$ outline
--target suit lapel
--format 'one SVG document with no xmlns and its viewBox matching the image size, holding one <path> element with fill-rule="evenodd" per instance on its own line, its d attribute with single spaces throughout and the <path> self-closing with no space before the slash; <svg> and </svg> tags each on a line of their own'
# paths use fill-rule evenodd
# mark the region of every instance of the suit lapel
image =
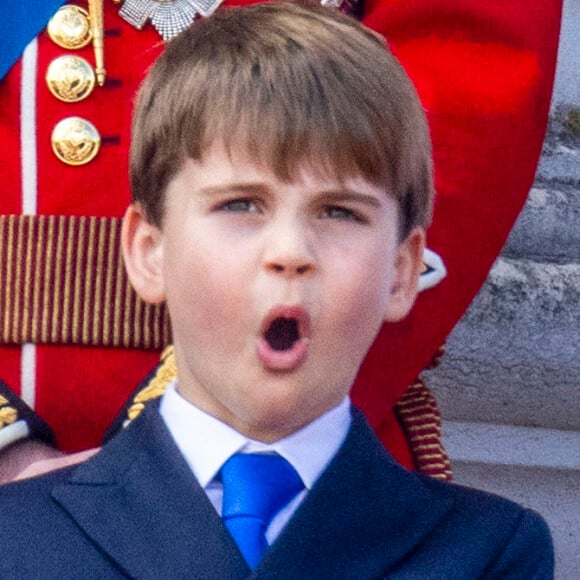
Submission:
<svg viewBox="0 0 580 580">
<path fill-rule="evenodd" d="M 278 578 L 318 577 L 371 578 L 384 575 L 424 540 L 451 507 L 451 501 L 440 497 L 418 477 L 396 464 L 372 432 L 361 412 L 355 409 L 352 427 L 343 446 L 281 535 L 268 552 L 257 572 L 258 576 L 270 577 L 275 571 Z"/>
<path fill-rule="evenodd" d="M 53 489 L 53 497 L 70 515 L 81 529 L 129 576 L 143 578 L 243 578 L 248 574 L 248 570 L 233 541 L 173 442 L 155 407 L 147 410 L 132 426 L 113 440 L 94 458 L 77 469 L 68 483 Z"/>
<path fill-rule="evenodd" d="M 53 496 L 91 540 L 97 545 L 129 576 L 143 578 L 246 578 L 249 572 L 236 546 L 170 437 L 155 408 L 149 408 L 129 429 L 115 438 L 96 456 L 75 470 L 69 482 L 54 489 Z M 421 543 L 451 507 L 451 501 L 440 497 L 418 477 L 400 467 L 385 451 L 360 412 L 355 411 L 352 427 L 343 446 L 266 556 L 253 576 L 282 578 L 317 577 L 376 577 L 384 575 Z"/>
</svg>

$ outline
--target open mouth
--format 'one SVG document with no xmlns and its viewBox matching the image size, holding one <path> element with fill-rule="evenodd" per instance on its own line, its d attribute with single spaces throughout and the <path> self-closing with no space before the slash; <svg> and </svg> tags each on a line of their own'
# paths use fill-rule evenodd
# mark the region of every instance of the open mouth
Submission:
<svg viewBox="0 0 580 580">
<path fill-rule="evenodd" d="M 300 334 L 298 325 L 298 321 L 294 318 L 289 318 L 279 317 L 272 321 L 264 336 L 265 339 L 271 348 L 276 351 L 286 351 L 291 349 L 300 338 Z"/>
<path fill-rule="evenodd" d="M 279 306 L 272 309 L 266 317 L 263 324 L 260 340 L 258 342 L 258 357 L 267 369 L 285 371 L 292 370 L 300 366 L 306 359 L 308 355 L 310 339 L 310 318 L 306 310 L 300 306 Z"/>
</svg>

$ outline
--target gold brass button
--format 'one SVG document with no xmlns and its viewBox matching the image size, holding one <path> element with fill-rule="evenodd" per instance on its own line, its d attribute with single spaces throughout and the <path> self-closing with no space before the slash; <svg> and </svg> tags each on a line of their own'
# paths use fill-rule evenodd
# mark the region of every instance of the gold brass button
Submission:
<svg viewBox="0 0 580 580">
<path fill-rule="evenodd" d="M 57 98 L 62 101 L 70 103 L 81 101 L 91 94 L 95 86 L 96 78 L 92 67 L 84 58 L 72 55 L 64 55 L 52 61 L 48 67 L 46 74 L 46 82 L 51 93 Z"/>
<path fill-rule="evenodd" d="M 52 41 L 56 43 L 60 47 L 71 50 L 82 48 L 90 42 L 92 37 L 90 21 L 88 12 L 79 6 L 73 5 L 67 5 L 60 8 L 50 20 L 47 26 L 47 32 Z"/>
<path fill-rule="evenodd" d="M 80 117 L 69 117 L 62 120 L 54 127 L 51 138 L 52 148 L 55 154 L 60 160 L 66 164 L 76 166 L 85 164 L 91 161 L 97 154 L 100 148 L 101 140 L 99 133 L 93 124 L 86 120 Z"/>
</svg>

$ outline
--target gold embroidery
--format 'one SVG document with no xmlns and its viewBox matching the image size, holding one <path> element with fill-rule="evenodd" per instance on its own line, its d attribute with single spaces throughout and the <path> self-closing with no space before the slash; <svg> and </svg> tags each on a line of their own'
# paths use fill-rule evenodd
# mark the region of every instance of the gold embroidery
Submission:
<svg viewBox="0 0 580 580">
<path fill-rule="evenodd" d="M 122 299 L 124 287 L 120 284 L 116 284 L 116 288 L 113 311 L 114 315 L 113 330 L 113 340 L 115 344 L 121 344 L 121 337 L 123 321 L 121 314 L 122 314 Z M 121 279 L 123 272 L 123 266 L 122 261 L 117 261 L 117 270 L 115 275 L 117 279 Z"/>
<path fill-rule="evenodd" d="M 75 245 L 74 240 L 74 228 L 69 228 L 66 245 L 65 272 L 65 284 L 63 294 L 63 337 L 65 341 L 72 339 L 71 333 L 70 316 L 71 295 L 72 291 L 71 284 L 67 283 L 71 279 L 73 263 L 73 254 Z"/>
<path fill-rule="evenodd" d="M 145 405 L 141 403 L 134 403 L 129 409 L 127 413 L 128 419 L 131 421 L 137 418 L 144 409 Z"/>
<path fill-rule="evenodd" d="M 112 290 L 113 275 L 114 257 L 114 253 L 110 250 L 115 247 L 115 236 L 116 232 L 114 228 L 109 229 L 108 249 L 106 263 L 105 297 L 104 302 L 104 309 L 103 326 L 104 336 L 103 341 L 105 346 L 111 345 L 111 328 L 112 306 L 113 295 Z"/>
<path fill-rule="evenodd" d="M 124 269 L 119 246 L 121 220 L 116 218 L 77 217 L 72 216 L 0 216 L 0 263 L 5 264 L 0 273 L 3 282 L 0 286 L 0 344 L 46 343 L 59 344 L 84 344 L 98 346 L 159 349 L 167 344 L 169 336 L 168 317 L 164 305 L 149 305 L 142 302 L 130 286 Z"/>
<path fill-rule="evenodd" d="M 54 244 L 54 236 L 55 220 L 49 218 L 48 225 L 48 230 L 46 250 L 47 252 L 45 260 L 46 266 L 44 273 L 44 288 L 47 289 L 51 287 L 50 280 L 50 276 L 53 269 L 53 258 L 54 254 L 53 250 Z M 49 340 L 49 331 L 51 320 L 49 308 L 44 308 L 42 314 L 41 341 L 45 342 Z M 43 292 L 42 294 L 45 300 L 51 300 L 52 292 L 49 296 Z"/>
<path fill-rule="evenodd" d="M 0 429 L 8 425 L 12 424 L 16 421 L 18 417 L 18 413 L 16 409 L 8 406 L 9 407 L 4 407 L 0 408 Z"/>
<path fill-rule="evenodd" d="M 105 253 L 105 247 L 104 249 L 106 230 L 103 223 L 101 222 L 98 229 L 97 254 L 97 269 L 100 269 L 104 263 Z M 97 312 L 101 310 L 102 288 L 102 277 L 97 273 L 94 286 L 95 291 L 94 308 Z M 102 326 L 94 325 L 93 330 L 92 342 L 94 343 L 99 341 L 99 335 L 101 335 L 103 331 Z"/>
<path fill-rule="evenodd" d="M 25 264 L 24 281 L 24 298 L 23 321 L 23 327 L 28 329 L 31 312 L 28 306 L 30 304 L 32 267 L 32 244 L 28 244 L 26 250 Z M 33 223 L 31 219 L 26 220 L 27 229 L 25 232 L 25 237 L 32 237 L 32 233 Z"/>
<path fill-rule="evenodd" d="M 47 299 L 43 295 L 41 298 L 41 285 L 39 282 L 41 275 L 41 266 L 45 260 L 43 254 L 44 249 L 46 245 L 44 232 L 46 222 L 43 220 L 38 222 L 38 235 L 36 244 L 34 248 L 34 255 L 36 259 L 35 267 L 33 277 L 30 283 L 33 289 L 32 326 L 35 321 L 39 321 L 41 318 L 41 300 Z M 42 328 L 38 328 L 34 330 L 37 332 Z"/>
<path fill-rule="evenodd" d="M 9 218 L 7 226 L 8 232 L 8 237 L 6 247 L 7 256 L 5 262 L 7 264 L 6 281 L 5 288 L 11 288 L 13 269 L 14 236 L 14 220 Z M 11 300 L 12 292 L 7 291 L 5 294 L 5 301 L 4 310 L 7 314 L 12 311 Z M 4 323 L 3 337 L 5 342 L 10 341 L 10 322 L 7 316 Z"/>
<path fill-rule="evenodd" d="M 16 281 L 13 308 L 13 315 L 16 325 L 20 325 L 22 319 L 20 309 L 20 298 L 22 290 L 22 278 L 23 250 L 22 243 L 24 235 L 23 231 L 24 227 L 18 228 L 16 239 L 16 248 L 15 257 L 16 261 L 15 276 L 15 283 Z M 14 339 L 15 335 L 13 332 L 12 339 Z"/>
<path fill-rule="evenodd" d="M 55 248 L 56 257 L 54 288 L 54 299 L 56 303 L 60 303 L 60 282 L 62 277 L 63 257 L 63 248 L 64 228 L 60 226 L 57 231 L 56 250 Z M 61 330 L 58 324 L 58 312 L 55 308 L 53 312 L 53 321 L 52 319 L 53 328 L 52 339 L 54 343 L 57 340 Z M 62 217 L 58 219 L 62 224 Z"/>
<path fill-rule="evenodd" d="M 395 406 L 394 410 L 406 435 L 418 471 L 436 479 L 445 480 L 451 480 L 451 465 L 441 442 L 441 416 L 435 399 L 425 383 L 420 379 L 412 385 Z"/>
<path fill-rule="evenodd" d="M 146 387 L 139 391 L 133 400 L 133 403 L 128 410 L 127 415 L 129 422 L 138 417 L 145 407 L 147 402 L 161 397 L 164 393 L 169 383 L 177 379 L 177 370 L 175 360 L 174 346 L 170 345 L 162 353 L 160 366 L 156 370 L 155 374 Z"/>
<path fill-rule="evenodd" d="M 92 314 L 91 310 L 94 303 L 94 296 L 91 296 L 91 290 L 94 289 L 93 283 L 94 263 L 93 265 L 94 256 L 96 233 L 96 220 L 90 220 L 89 225 L 88 250 L 86 256 L 88 266 L 86 274 L 84 293 L 84 297 L 82 325 L 82 344 L 90 344 L 89 337 L 89 331 L 90 319 Z"/>
</svg>

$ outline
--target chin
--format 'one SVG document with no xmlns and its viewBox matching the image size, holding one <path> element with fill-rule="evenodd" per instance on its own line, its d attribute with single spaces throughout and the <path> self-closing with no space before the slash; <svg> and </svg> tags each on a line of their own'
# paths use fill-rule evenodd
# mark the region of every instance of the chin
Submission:
<svg viewBox="0 0 580 580">
<path fill-rule="evenodd" d="M 281 405 L 277 404 L 268 405 L 263 402 L 252 408 L 247 415 L 248 420 L 244 421 L 249 436 L 258 440 L 266 440 L 273 441 L 279 439 L 296 431 L 309 421 L 303 422 L 297 421 L 296 418 L 299 414 L 291 405 L 290 403 Z"/>
</svg>

